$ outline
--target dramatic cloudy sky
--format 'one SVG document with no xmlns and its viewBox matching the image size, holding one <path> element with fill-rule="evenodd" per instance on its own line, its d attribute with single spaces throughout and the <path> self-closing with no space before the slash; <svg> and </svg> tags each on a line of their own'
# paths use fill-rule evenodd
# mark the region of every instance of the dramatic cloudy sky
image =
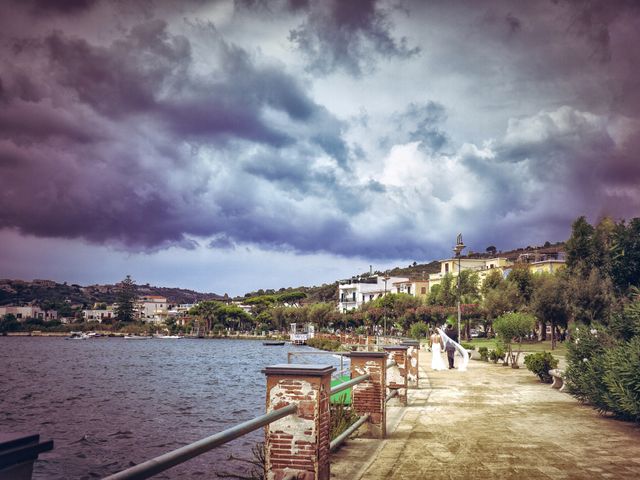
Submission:
<svg viewBox="0 0 640 480">
<path fill-rule="evenodd" d="M 578 216 L 628 218 L 640 215 L 640 2 L 629 0 L 449 1 L 304 0 L 136 1 L 114 0 L 1 0 L 0 5 L 0 278 L 43 278 L 87 284 L 117 281 L 129 273 L 139 282 L 238 294 L 257 288 L 319 284 L 368 270 L 447 257 L 459 231 L 470 248 L 479 252 L 492 244 L 501 249 L 567 239 L 571 221 Z"/>
</svg>

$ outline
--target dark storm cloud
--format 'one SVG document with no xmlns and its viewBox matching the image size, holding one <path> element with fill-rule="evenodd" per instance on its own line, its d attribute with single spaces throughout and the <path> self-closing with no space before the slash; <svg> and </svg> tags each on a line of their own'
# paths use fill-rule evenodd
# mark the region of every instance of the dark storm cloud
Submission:
<svg viewBox="0 0 640 480">
<path fill-rule="evenodd" d="M 375 0 L 354 0 L 346 2 L 338 0 L 316 0 L 308 3 L 308 5 L 296 4 L 297 9 L 307 8 L 307 18 L 301 25 L 290 32 L 289 39 L 307 59 L 309 71 L 325 75 L 340 69 L 356 76 L 373 69 L 379 58 L 409 58 L 419 54 L 419 47 L 410 47 L 407 37 L 395 38 L 392 32 L 393 26 L 389 16 L 390 12 L 384 8 Z"/>
<path fill-rule="evenodd" d="M 321 252 L 381 259 L 449 255 L 442 239 L 462 225 L 483 248 L 500 240 L 509 245 L 566 238 L 569 222 L 579 214 L 636 216 L 640 209 L 637 185 L 640 180 L 638 129 L 640 50 L 628 47 L 638 42 L 638 16 L 632 4 L 614 1 L 610 12 L 600 2 L 518 3 L 497 0 L 477 7 L 478 2 L 415 2 L 408 6 L 422 29 L 437 29 L 431 44 L 414 45 L 415 31 L 397 31 L 391 17 L 398 12 L 376 1 L 255 1 L 244 2 L 240 13 L 216 12 L 226 24 L 218 30 L 206 19 L 163 17 L 150 6 L 148 21 L 124 15 L 112 27 L 90 34 L 95 18 L 75 31 L 64 23 L 97 13 L 93 2 L 77 2 L 38 14 L 22 6 L 36 26 L 16 37 L 0 33 L 0 226 L 43 237 L 78 238 L 135 251 L 151 251 L 173 246 L 193 249 L 197 241 L 213 249 L 238 249 L 243 246 L 311 253 Z M 363 89 L 343 120 L 315 100 L 335 92 L 340 101 L 351 102 L 342 76 L 314 78 L 294 70 L 299 66 L 286 56 L 303 53 L 311 73 L 349 72 L 351 84 Z M 276 17 L 286 11 L 293 31 L 269 32 L 270 22 L 262 23 L 268 42 L 261 44 L 235 23 L 243 15 L 261 15 L 267 9 Z M 469 115 L 480 130 L 488 120 L 500 125 L 492 134 L 471 140 L 451 130 L 457 119 Z M 385 58 L 407 58 L 426 63 L 421 71 L 412 63 L 406 71 L 383 71 Z M 442 26 L 420 9 L 446 8 Z M 288 37 L 295 47 L 276 61 L 261 50 L 282 52 Z M 487 95 L 486 104 L 500 100 L 500 108 L 478 107 Z M 456 104 L 455 92 L 474 91 Z M 104 2 L 99 8 L 121 7 L 124 3 Z M 357 108 L 374 113 L 354 119 Z M 363 77 L 377 68 L 381 76 Z"/>
<path fill-rule="evenodd" d="M 75 14 L 89 9 L 99 2 L 99 0 L 14 0 L 14 3 L 19 3 L 23 6 L 28 6 L 34 15 L 40 15 L 44 13 Z"/>
<path fill-rule="evenodd" d="M 155 250 L 172 245 L 194 248 L 189 236 L 212 237 L 210 247 L 228 248 L 238 242 L 264 244 L 271 248 L 318 249 L 331 232 L 350 229 L 340 217 L 340 202 L 348 209 L 356 208 L 349 189 L 341 189 L 333 173 L 303 164 L 323 153 L 344 166 L 348 159 L 348 148 L 341 137 L 343 124 L 308 97 L 299 82 L 276 65 L 252 58 L 244 49 L 224 41 L 212 25 L 190 25 L 203 30 L 216 66 L 208 72 L 195 71 L 191 42 L 184 36 L 170 33 L 166 21 L 154 20 L 136 25 L 111 43 L 100 45 L 86 39 L 56 31 L 41 38 L 33 37 L 27 42 L 14 39 L 6 45 L 16 45 L 2 77 L 0 124 L 0 199 L 4 207 L 0 217 L 0 225 L 38 236 L 81 238 L 97 243 L 116 244 L 131 250 Z M 333 190 L 338 205 L 334 213 L 307 218 L 303 208 L 295 205 L 286 193 L 297 189 L 301 194 L 322 197 Z M 252 148 L 269 152 L 243 175 L 242 160 Z M 264 214 L 275 206 L 273 197 L 282 208 L 282 213 Z M 302 224 L 306 233 L 296 232 Z"/>
<path fill-rule="evenodd" d="M 80 100 L 105 115 L 110 116 L 147 111 L 157 106 L 158 95 L 164 92 L 178 89 L 186 79 L 186 70 L 190 63 L 190 43 L 185 37 L 168 35 L 166 21 L 156 20 L 134 27 L 125 37 L 114 42 L 108 47 L 95 46 L 80 38 L 68 38 L 60 32 L 54 32 L 45 39 L 45 43 L 49 50 L 49 58 L 61 84 L 73 90 Z"/>
<path fill-rule="evenodd" d="M 443 105 L 432 101 L 421 103 L 410 103 L 404 111 L 395 114 L 392 118 L 392 122 L 396 127 L 396 135 L 393 140 L 394 142 L 403 141 L 418 141 L 422 142 L 422 146 L 432 151 L 438 151 L 445 147 L 448 141 L 447 135 L 442 129 L 442 125 L 446 118 L 446 110 Z M 405 139 L 401 139 L 404 135 Z"/>
</svg>

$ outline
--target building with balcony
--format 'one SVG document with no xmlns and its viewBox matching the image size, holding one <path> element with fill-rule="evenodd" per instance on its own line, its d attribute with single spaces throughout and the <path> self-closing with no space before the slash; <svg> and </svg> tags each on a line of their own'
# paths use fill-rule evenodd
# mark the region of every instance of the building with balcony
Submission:
<svg viewBox="0 0 640 480">
<path fill-rule="evenodd" d="M 429 288 L 441 283 L 443 278 L 450 273 L 454 277 L 458 277 L 458 272 L 470 270 L 478 273 L 480 285 L 489 273 L 495 270 L 502 272 L 504 276 L 506 270 L 512 266 L 514 263 L 505 257 L 495 257 L 493 258 L 459 258 L 460 264 L 457 258 L 446 259 L 441 261 L 441 271 L 437 273 L 429 275 Z"/>
<path fill-rule="evenodd" d="M 398 293 L 402 293 L 410 295 L 417 297 L 426 297 L 429 292 L 429 279 L 412 279 L 410 278 L 406 280 L 394 283 L 394 287 Z"/>
<path fill-rule="evenodd" d="M 398 288 L 395 284 L 408 281 L 409 279 L 405 277 L 365 276 L 367 277 L 354 277 L 347 280 L 343 280 L 339 282 L 339 292 L 338 311 L 345 312 L 359 308 L 363 304 L 381 297 L 388 293 L 398 293 Z"/>
<path fill-rule="evenodd" d="M 151 295 L 139 297 L 139 298 L 136 304 L 136 311 L 139 319 L 146 322 L 160 323 L 165 320 L 168 314 L 169 306 L 165 297 Z"/>
</svg>

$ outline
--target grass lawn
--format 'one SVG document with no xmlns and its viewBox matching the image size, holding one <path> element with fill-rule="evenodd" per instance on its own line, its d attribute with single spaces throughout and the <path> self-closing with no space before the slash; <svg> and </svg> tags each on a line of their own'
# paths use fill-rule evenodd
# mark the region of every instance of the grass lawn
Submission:
<svg viewBox="0 0 640 480">
<path fill-rule="evenodd" d="M 566 343 L 556 342 L 556 349 L 552 351 L 551 348 L 551 340 L 540 342 L 523 342 L 521 347 L 523 352 L 536 352 L 549 351 L 555 356 L 566 356 Z M 469 343 L 475 346 L 477 351 L 479 347 L 484 346 L 491 350 L 496 348 L 496 339 L 476 338 L 469 342 L 463 342 L 465 343 Z M 516 344 L 513 348 L 517 348 Z"/>
</svg>

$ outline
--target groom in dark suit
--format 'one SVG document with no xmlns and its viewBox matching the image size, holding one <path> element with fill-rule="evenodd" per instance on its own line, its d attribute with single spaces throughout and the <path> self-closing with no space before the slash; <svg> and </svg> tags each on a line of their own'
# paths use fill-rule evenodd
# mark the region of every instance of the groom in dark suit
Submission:
<svg viewBox="0 0 640 480">
<path fill-rule="evenodd" d="M 452 342 L 447 341 L 445 348 L 447 355 L 449 365 L 449 369 L 454 369 L 454 357 L 456 349 Z M 458 342 L 458 334 L 457 330 L 453 328 L 451 324 L 447 324 L 445 332 L 448 337 L 452 340 Z"/>
</svg>

